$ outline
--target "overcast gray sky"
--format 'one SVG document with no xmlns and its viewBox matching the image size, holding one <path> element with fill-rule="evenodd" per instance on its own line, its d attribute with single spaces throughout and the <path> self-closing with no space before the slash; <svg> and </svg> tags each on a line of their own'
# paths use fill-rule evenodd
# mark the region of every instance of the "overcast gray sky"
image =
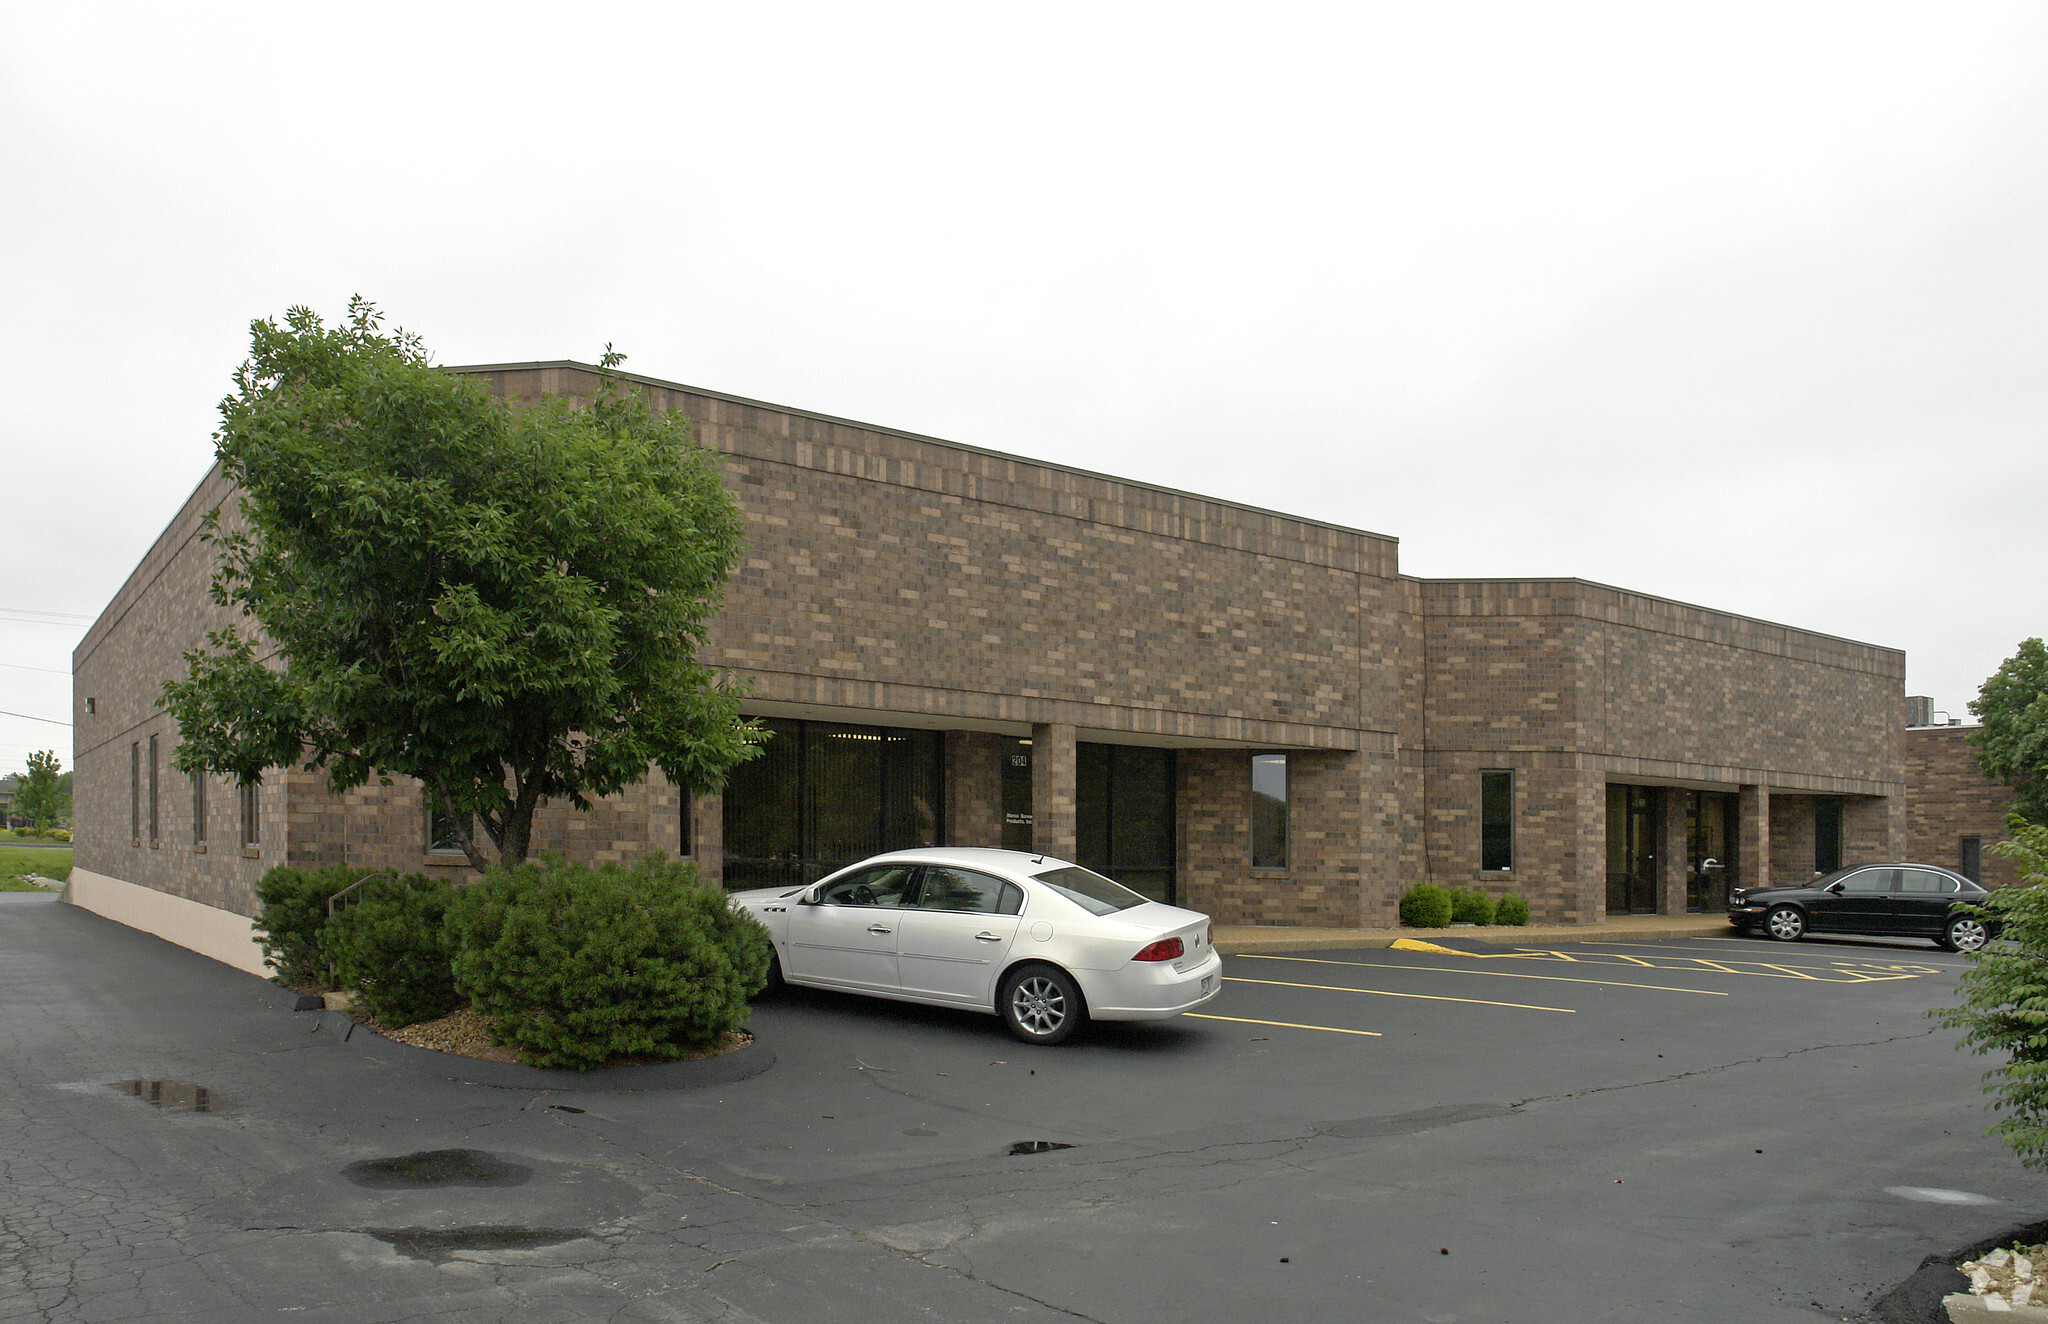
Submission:
<svg viewBox="0 0 2048 1324">
<path fill-rule="evenodd" d="M 1576 576 L 1907 650 L 1907 687 L 1956 715 L 2019 640 L 2043 633 L 2044 424 L 2048 424 L 2048 9 L 2038 4 L 1060 5 L 57 5 L 0 0 L 0 334 L 10 388 L 0 430 L 8 504 L 0 529 L 0 711 L 67 720 L 70 650 L 201 476 L 249 321 L 303 302 L 335 319 L 360 291 L 450 363 L 598 357 L 609 340 L 646 374 L 1398 535 L 1404 571 L 1425 576 Z M 51 746 L 71 765 L 69 728 L 0 715 L 0 772 Z"/>
</svg>

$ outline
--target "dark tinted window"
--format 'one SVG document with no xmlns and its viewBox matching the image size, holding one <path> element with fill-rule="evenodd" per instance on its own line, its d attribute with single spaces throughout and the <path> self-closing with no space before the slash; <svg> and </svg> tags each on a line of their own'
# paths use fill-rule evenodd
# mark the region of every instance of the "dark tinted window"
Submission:
<svg viewBox="0 0 2048 1324">
<path fill-rule="evenodd" d="M 1901 892 L 1921 894 L 1945 894 L 1958 892 L 1960 885 L 1952 878 L 1927 870 L 1910 869 L 1902 871 Z"/>
<path fill-rule="evenodd" d="M 1895 890 L 1895 877 L 1899 871 L 1891 869 L 1860 869 L 1843 876 L 1840 880 L 1846 892 L 1864 893 L 1889 892 Z"/>
<path fill-rule="evenodd" d="M 1513 773 L 1510 769 L 1480 772 L 1481 870 L 1506 871 L 1513 867 Z"/>
<path fill-rule="evenodd" d="M 1834 798 L 1819 798 L 1814 801 L 1814 871 L 1824 873 L 1842 869 L 1842 800 Z"/>
</svg>

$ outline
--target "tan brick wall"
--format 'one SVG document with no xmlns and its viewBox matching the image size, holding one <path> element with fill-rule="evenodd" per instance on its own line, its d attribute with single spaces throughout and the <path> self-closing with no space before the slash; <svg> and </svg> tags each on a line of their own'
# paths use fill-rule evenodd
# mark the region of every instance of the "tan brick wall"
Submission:
<svg viewBox="0 0 2048 1324">
<path fill-rule="evenodd" d="M 1812 791 L 1845 795 L 1857 809 L 1845 813 L 1845 851 L 1852 821 L 1857 848 L 1885 854 L 1901 831 L 1900 720 L 1903 710 L 1903 654 L 1580 581 L 1420 581 L 1415 581 L 1423 634 L 1424 836 L 1429 876 L 1451 887 L 1484 883 L 1521 890 L 1539 919 L 1591 921 L 1605 912 L 1605 786 L 1613 782 L 1735 791 L 1748 784 L 1773 787 L 1773 864 L 1782 872 L 1802 849 L 1810 873 Z M 1514 770 L 1518 795 L 1513 879 L 1478 872 L 1479 771 Z"/>
<path fill-rule="evenodd" d="M 2012 800 L 2010 789 L 1983 776 L 1967 737 L 1977 728 L 1955 727 L 1909 728 L 1904 735 L 1904 767 L 1908 787 L 1905 832 L 1906 858 L 1953 869 L 1960 866 L 1960 837 L 1974 835 L 1983 841 L 1981 881 L 1987 886 L 2007 886 L 2019 881 L 2016 863 L 1989 848 L 2008 837 L 2005 821 Z"/>
<path fill-rule="evenodd" d="M 169 766 L 178 739 L 174 723 L 157 706 L 163 679 L 184 674 L 183 653 L 229 622 L 229 614 L 209 600 L 212 551 L 200 541 L 201 518 L 232 497 L 217 471 L 210 470 L 74 650 L 74 860 L 80 868 L 245 915 L 255 914 L 253 885 L 266 869 L 283 860 L 288 804 L 277 774 L 259 792 L 261 845 L 255 852 L 242 850 L 238 796 L 233 783 L 209 778 L 206 800 L 207 840 L 195 839 L 192 781 Z M 141 841 L 130 833 L 131 744 L 140 748 Z M 156 736 L 158 835 L 152 844 L 148 828 L 149 745 Z"/>
<path fill-rule="evenodd" d="M 758 711 L 946 728 L 949 838 L 979 845 L 1000 840 L 999 741 L 1043 729 L 1156 741 L 1179 751 L 1183 898 L 1223 920 L 1299 924 L 1390 923 L 1401 889 L 1426 877 L 1464 886 L 1477 877 L 1477 771 L 1516 771 L 1516 886 L 1540 919 L 1597 920 L 1604 905 L 1604 791 L 1610 780 L 1769 786 L 1784 795 L 1784 851 L 1796 851 L 1799 798 L 1821 793 L 1878 798 L 1858 830 L 1875 839 L 1899 819 L 1901 654 L 1576 581 L 1435 582 L 1399 576 L 1393 539 L 933 440 L 643 380 L 658 407 L 684 409 L 720 460 L 746 520 L 749 545 L 712 632 L 707 660 L 740 674 Z M 78 650 L 78 694 L 105 696 L 99 713 L 79 716 L 79 864 L 105 874 L 248 912 L 252 880 L 280 859 L 465 873 L 465 863 L 427 856 L 421 797 L 411 783 L 360 788 L 337 802 L 306 774 L 275 774 L 259 857 L 232 850 L 234 794 L 223 786 L 211 797 L 215 840 L 204 857 L 176 837 L 189 788 L 163 773 L 166 829 L 154 850 L 127 840 L 127 745 L 157 731 L 164 759 L 176 737 L 154 707 L 157 684 L 220 618 L 204 593 L 212 558 L 193 539 L 199 515 L 229 494 L 210 474 Z M 719 795 L 685 798 L 660 777 L 581 813 L 547 806 L 534 845 L 595 861 L 679 849 L 682 814 L 693 813 L 697 854 L 714 877 L 721 850 Z M 1249 756 L 1262 749 L 1290 753 L 1290 864 L 1283 872 L 1249 869 Z M 477 371 L 508 397 L 590 393 L 597 375 L 572 365 L 518 365 Z"/>
<path fill-rule="evenodd" d="M 1183 903 L 1227 923 L 1333 926 L 1393 923 L 1400 884 L 1395 868 L 1398 837 L 1385 826 L 1392 812 L 1392 760 L 1384 756 L 1336 751 L 1288 751 L 1288 855 L 1286 868 L 1252 868 L 1250 829 L 1251 766 L 1249 756 L 1236 751 L 1183 750 L 1177 758 L 1182 824 L 1180 869 Z"/>
</svg>

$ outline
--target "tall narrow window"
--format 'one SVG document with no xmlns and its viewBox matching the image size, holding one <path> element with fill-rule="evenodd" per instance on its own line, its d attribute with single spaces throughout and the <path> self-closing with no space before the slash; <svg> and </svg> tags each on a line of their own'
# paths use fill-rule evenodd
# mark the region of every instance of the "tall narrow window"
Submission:
<svg viewBox="0 0 2048 1324">
<path fill-rule="evenodd" d="M 159 736 L 153 733 L 148 740 L 148 821 L 150 847 L 157 848 L 160 836 L 159 793 Z"/>
<path fill-rule="evenodd" d="M 1982 883 L 1981 869 L 1982 840 L 1980 836 L 1965 836 L 1960 838 L 1959 853 L 1959 872 L 1973 882 Z"/>
<path fill-rule="evenodd" d="M 208 839 L 207 779 L 205 772 L 196 772 L 191 776 L 192 798 L 192 840 L 195 847 L 204 847 Z"/>
<path fill-rule="evenodd" d="M 464 853 L 460 821 L 440 808 L 439 796 L 427 790 L 424 795 L 426 809 L 427 849 L 429 853 Z"/>
<path fill-rule="evenodd" d="M 1840 798 L 1822 797 L 1814 800 L 1814 873 L 1819 874 L 1831 873 L 1843 867 L 1843 802 Z"/>
<path fill-rule="evenodd" d="M 682 858 L 692 858 L 695 853 L 695 824 L 694 820 L 696 803 L 694 794 L 685 788 L 680 795 L 681 802 L 679 828 L 679 853 Z"/>
<path fill-rule="evenodd" d="M 131 839 L 134 846 L 141 846 L 141 748 L 139 742 L 131 742 Z"/>
<path fill-rule="evenodd" d="M 242 784 L 239 789 L 241 840 L 244 848 L 253 849 L 260 846 L 260 803 L 259 798 L 260 782 L 251 781 Z"/>
<path fill-rule="evenodd" d="M 1511 770 L 1480 771 L 1480 868 L 1487 871 L 1509 871 L 1513 866 L 1514 777 Z"/>
<path fill-rule="evenodd" d="M 1288 756 L 1284 754 L 1255 755 L 1252 761 L 1251 813 L 1251 867 L 1280 869 L 1288 867 Z"/>
</svg>

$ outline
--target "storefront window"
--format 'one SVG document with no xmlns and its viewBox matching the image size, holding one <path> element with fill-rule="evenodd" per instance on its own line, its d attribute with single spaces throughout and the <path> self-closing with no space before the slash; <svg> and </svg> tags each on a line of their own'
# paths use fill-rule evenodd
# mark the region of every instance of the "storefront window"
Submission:
<svg viewBox="0 0 2048 1324">
<path fill-rule="evenodd" d="M 942 732 L 775 719 L 762 720 L 769 735 L 761 756 L 739 765 L 729 777 L 724 796 L 724 881 L 730 889 L 804 884 L 876 853 L 940 843 L 943 781 Z"/>
</svg>

